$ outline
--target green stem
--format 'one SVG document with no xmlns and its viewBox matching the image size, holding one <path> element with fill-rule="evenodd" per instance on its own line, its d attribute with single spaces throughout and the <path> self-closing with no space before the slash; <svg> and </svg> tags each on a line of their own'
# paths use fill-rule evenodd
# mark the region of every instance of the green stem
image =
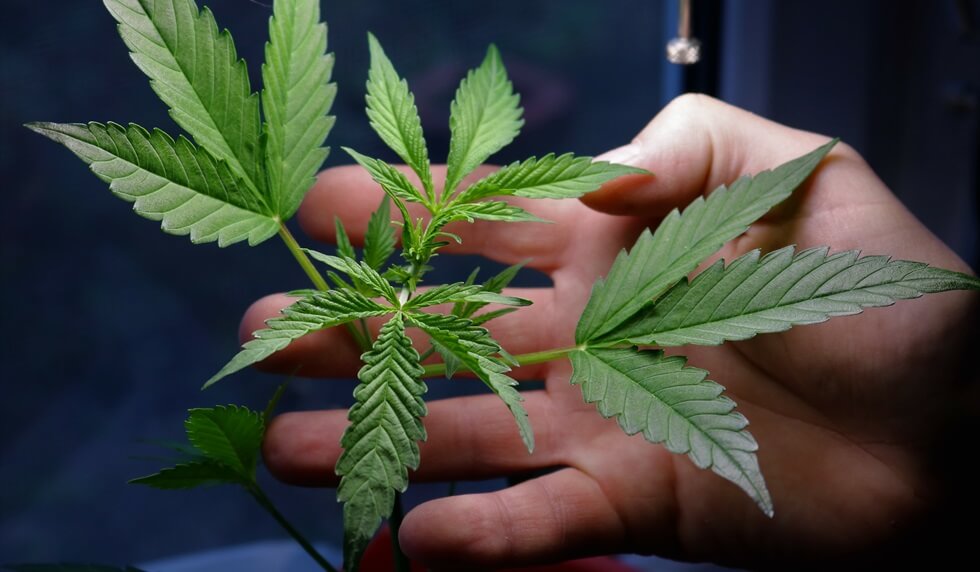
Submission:
<svg viewBox="0 0 980 572">
<path fill-rule="evenodd" d="M 285 244 L 306 274 L 311 280 L 317 289 L 325 292 L 331 289 L 324 279 L 322 275 L 318 272 L 305 252 L 301 247 L 288 229 L 284 224 L 280 224 L 279 234 Z M 365 325 L 363 332 L 359 331 L 353 324 L 347 324 L 346 326 L 360 348 L 365 351 L 372 346 L 370 336 Z"/>
<path fill-rule="evenodd" d="M 392 514 L 389 521 L 396 572 L 410 572 L 411 568 L 410 563 L 406 555 L 401 550 L 398 538 L 401 525 L 404 515 L 404 510 L 402 502 L 402 494 L 396 493 Z"/>
<path fill-rule="evenodd" d="M 326 291 L 330 289 L 323 277 L 316 269 L 309 258 L 284 224 L 280 224 L 279 235 L 304 271 L 318 290 Z"/>
<path fill-rule="evenodd" d="M 575 346 L 571 347 L 561 348 L 529 353 L 513 356 L 519 367 L 551 361 L 559 359 L 574 351 L 582 350 L 584 346 Z M 424 370 L 423 377 L 437 377 L 445 374 L 446 369 L 443 363 L 427 365 L 423 367 Z"/>
<path fill-rule="evenodd" d="M 259 486 L 258 484 L 253 482 L 246 488 L 253 497 L 293 538 L 317 563 L 320 567 L 329 572 L 338 572 L 312 545 L 277 509 L 272 502 Z"/>
</svg>

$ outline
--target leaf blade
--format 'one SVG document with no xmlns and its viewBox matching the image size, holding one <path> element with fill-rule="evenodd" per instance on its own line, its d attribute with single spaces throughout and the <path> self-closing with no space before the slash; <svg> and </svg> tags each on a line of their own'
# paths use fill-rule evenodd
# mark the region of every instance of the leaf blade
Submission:
<svg viewBox="0 0 980 572">
<path fill-rule="evenodd" d="M 368 37 L 371 62 L 367 82 L 366 111 L 372 127 L 382 139 L 418 176 L 428 197 L 433 198 L 433 187 L 427 148 L 413 94 L 409 90 L 407 82 L 400 77 L 375 36 L 369 33 Z"/>
<path fill-rule="evenodd" d="M 270 319 L 266 322 L 267 328 L 253 332 L 253 339 L 242 345 L 242 349 L 217 373 L 204 384 L 205 389 L 225 377 L 259 362 L 286 347 L 294 340 L 313 331 L 344 324 L 358 319 L 386 315 L 394 309 L 385 307 L 352 290 L 337 290 L 318 292 L 311 297 L 303 298 L 282 310 L 283 317 Z"/>
<path fill-rule="evenodd" d="M 722 395 L 723 387 L 706 379 L 707 371 L 686 366 L 686 359 L 679 356 L 664 357 L 663 352 L 648 350 L 587 348 L 570 353 L 573 368 L 572 383 L 581 386 L 585 402 L 595 404 L 602 417 L 614 417 L 627 435 L 639 433 L 649 442 L 663 445 L 673 453 L 685 454 L 700 468 L 711 468 L 715 473 L 737 485 L 752 498 L 765 514 L 772 517 L 773 505 L 755 455 L 758 446 L 751 434 L 745 429 L 748 423 L 744 416 L 734 411 L 735 403 Z"/>
<path fill-rule="evenodd" d="M 327 115 L 336 96 L 336 85 L 330 82 L 334 60 L 332 54 L 327 54 L 327 26 L 320 21 L 320 3 L 316 0 L 296 0 L 289 2 L 273 2 L 273 15 L 269 22 L 270 40 L 265 47 L 265 62 L 262 67 L 264 89 L 262 101 L 267 139 L 264 158 L 269 180 L 269 189 L 277 214 L 286 221 L 294 214 L 306 192 L 313 184 L 316 173 L 327 157 L 329 150 L 322 146 L 335 122 L 335 117 Z"/>
<path fill-rule="evenodd" d="M 662 221 L 654 234 L 645 229 L 628 254 L 624 251 L 617 257 L 605 279 L 597 281 L 576 329 L 576 341 L 581 344 L 596 339 L 621 324 L 696 268 L 700 262 L 746 230 L 748 226 L 785 198 L 804 181 L 836 143 L 835 139 L 807 154 L 770 171 L 766 171 L 753 177 L 743 177 L 730 187 L 722 185 L 706 198 L 699 197 L 681 212 L 676 209 Z"/>
<path fill-rule="evenodd" d="M 463 178 L 492 155 L 514 140 L 523 125 L 522 112 L 519 96 L 515 94 L 498 50 L 495 46 L 491 44 L 481 65 L 468 73 L 467 77 L 461 82 L 451 106 L 450 117 L 450 127 L 451 135 L 446 178 L 443 195 L 449 197 Z"/>
<path fill-rule="evenodd" d="M 376 271 L 380 271 L 384 263 L 395 253 L 395 233 L 391 222 L 389 198 L 385 196 L 377 209 L 370 216 L 364 240 L 364 262 Z"/>
<path fill-rule="evenodd" d="M 361 357 L 365 364 L 358 373 L 360 383 L 355 391 L 356 402 L 349 412 L 350 423 L 341 440 L 344 450 L 337 462 L 336 471 L 341 478 L 337 498 L 344 503 L 344 560 L 349 569 L 356 570 L 362 553 L 383 519 L 391 515 L 395 492 L 403 492 L 408 486 L 408 468 L 417 469 L 419 461 L 418 441 L 425 440 L 426 434 L 421 419 L 427 412 L 421 397 L 427 389 L 421 378 L 423 370 L 419 364 L 419 356 L 405 332 L 403 319 L 397 314 L 383 326 L 374 346 Z"/>
<path fill-rule="evenodd" d="M 535 199 L 548 198 L 554 199 L 577 198 L 596 190 L 604 183 L 624 175 L 633 174 L 648 174 L 646 170 L 600 161 L 593 161 L 591 157 L 577 156 L 569 153 L 558 156 L 549 154 L 539 159 L 531 158 L 524 161 L 511 163 L 468 187 L 459 197 L 459 202 L 469 202 L 492 196 L 505 196 L 512 195 Z"/>
<path fill-rule="evenodd" d="M 247 481 L 253 480 L 265 427 L 262 416 L 246 408 L 233 405 L 191 409 L 185 423 L 185 428 L 189 441 L 204 455 L 210 460 L 231 469 Z"/>
<path fill-rule="evenodd" d="M 28 125 L 30 129 L 64 145 L 84 161 L 99 178 L 109 183 L 111 192 L 134 205 L 134 210 L 143 217 L 160 222 L 165 233 L 189 236 L 193 243 L 217 242 L 222 247 L 245 240 L 254 247 L 277 233 L 279 225 L 249 193 L 242 192 L 240 182 L 223 162 L 217 160 L 185 138 L 180 137 L 175 141 L 159 129 L 149 132 L 137 125 L 126 127 L 113 123 L 105 125 L 93 122 L 88 124 L 33 123 Z"/>
<path fill-rule="evenodd" d="M 899 300 L 952 289 L 980 289 L 980 279 L 919 263 L 874 256 L 860 257 L 856 250 L 829 255 L 827 248 L 815 248 L 794 253 L 794 247 L 786 247 L 761 257 L 758 250 L 746 254 L 726 266 L 720 261 L 690 281 L 682 280 L 653 305 L 637 314 L 616 331 L 614 337 L 639 345 L 655 344 L 664 347 L 688 344 L 715 345 L 732 340 L 744 340 L 759 334 L 784 331 L 795 325 L 819 323 L 834 317 L 860 313 L 866 308 L 890 305 Z"/>
<path fill-rule="evenodd" d="M 194 0 L 104 0 L 105 6 L 119 24 L 119 31 L 136 64 L 150 79 L 154 91 L 170 108 L 172 117 L 194 140 L 217 158 L 226 162 L 234 173 L 243 180 L 255 199 L 264 202 L 265 181 L 261 175 L 259 104 L 257 95 L 252 93 L 245 63 L 239 59 L 232 38 L 226 30 L 220 33 L 210 9 L 199 10 Z M 274 214 L 270 205 L 266 204 L 266 214 Z"/>
<path fill-rule="evenodd" d="M 148 486 L 163 490 L 172 490 L 185 489 L 222 484 L 241 484 L 248 483 L 235 470 L 210 460 L 202 460 L 178 464 L 172 467 L 162 469 L 156 473 L 132 479 L 127 483 Z"/>
</svg>

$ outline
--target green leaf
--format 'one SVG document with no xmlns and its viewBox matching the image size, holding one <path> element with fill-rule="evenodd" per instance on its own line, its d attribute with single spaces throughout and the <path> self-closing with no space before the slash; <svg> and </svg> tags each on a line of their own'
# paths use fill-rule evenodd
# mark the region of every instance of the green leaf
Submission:
<svg viewBox="0 0 980 572">
<path fill-rule="evenodd" d="M 15 572 L 144 572 L 143 570 L 130 566 L 120 567 L 105 565 L 70 563 L 57 563 L 55 564 L 6 564 L 2 565 L 3 569 Z"/>
<path fill-rule="evenodd" d="M 400 304 L 397 294 L 391 284 L 374 269 L 365 262 L 357 262 L 348 258 L 342 258 L 324 254 L 310 249 L 304 249 L 311 257 L 347 275 L 367 288 L 373 296 L 382 296 L 395 305 Z"/>
<path fill-rule="evenodd" d="M 451 104 L 450 121 L 451 138 L 447 164 L 447 173 L 443 195 L 448 196 L 454 191 L 462 179 L 493 154 L 514 140 L 523 125 L 522 110 L 519 105 L 519 96 L 514 93 L 499 53 L 496 47 L 491 44 L 482 64 L 463 79 Z"/>
<path fill-rule="evenodd" d="M 441 347 L 456 357 L 459 362 L 479 377 L 491 390 L 499 396 L 514 416 L 522 439 L 530 453 L 534 450 L 534 436 L 520 393 L 516 390 L 517 382 L 505 374 L 511 369 L 497 355 L 503 353 L 501 347 L 489 334 L 487 330 L 474 324 L 470 320 L 451 315 L 414 313 L 407 316 L 413 325 L 421 329 L 430 336 L 437 350 Z"/>
<path fill-rule="evenodd" d="M 367 84 L 366 111 L 372 127 L 386 144 L 417 174 L 428 196 L 433 197 L 433 187 L 427 149 L 418 113 L 414 103 L 414 97 L 410 91 L 406 82 L 400 78 L 376 38 L 370 32 L 368 36 L 371 61 Z"/>
<path fill-rule="evenodd" d="M 86 163 L 97 176 L 110 184 L 110 190 L 119 197 L 134 204 L 134 210 L 143 217 L 162 222 L 161 228 L 170 234 L 189 235 L 194 243 L 217 241 L 221 247 L 245 240 L 254 246 L 276 234 L 279 224 L 263 204 L 243 189 L 241 183 L 222 161 L 218 161 L 183 137 L 174 140 L 159 129 L 149 132 L 137 125 L 126 127 L 113 123 L 106 125 L 94 123 L 76 124 L 32 123 L 29 128 L 66 146 Z"/>
<path fill-rule="evenodd" d="M 260 132 L 258 96 L 251 91 L 245 62 L 238 58 L 232 37 L 227 31 L 220 32 L 209 8 L 199 11 L 194 0 L 104 0 L 104 4 L 119 24 L 119 32 L 132 54 L 132 59 L 151 80 L 151 85 L 160 98 L 171 108 L 171 115 L 177 124 L 189 133 L 197 143 L 217 158 L 228 163 L 231 171 L 243 180 L 254 201 L 264 201 L 265 180 L 262 174 L 262 160 L 259 146 Z M 265 205 L 270 214 L 272 205 Z"/>
<path fill-rule="evenodd" d="M 809 249 L 794 255 L 794 247 L 786 247 L 761 257 L 758 249 L 744 255 L 725 268 L 720 260 L 690 282 L 684 279 L 653 305 L 640 312 L 608 337 L 627 340 L 632 344 L 670 346 L 689 344 L 716 345 L 729 340 L 745 340 L 758 334 L 784 331 L 795 325 L 820 323 L 832 317 L 857 314 L 865 308 L 891 305 L 898 299 L 916 298 L 924 294 L 957 289 L 980 289 L 980 280 L 960 273 L 932 267 L 919 262 L 891 261 L 887 256 L 868 256 L 860 259 L 858 250 L 828 255 L 828 248 Z"/>
<path fill-rule="evenodd" d="M 457 282 L 458 283 L 446 284 L 437 286 L 423 292 L 407 301 L 404 306 L 405 309 L 418 309 L 437 305 L 466 300 L 471 296 L 483 291 L 481 286 Z"/>
<path fill-rule="evenodd" d="M 748 422 L 742 415 L 734 411 L 735 403 L 722 395 L 723 387 L 707 379 L 705 370 L 686 366 L 686 359 L 680 356 L 665 357 L 661 351 L 624 349 L 604 349 L 590 348 L 583 351 L 574 351 L 570 355 L 574 371 L 571 382 L 581 386 L 585 402 L 595 404 L 602 417 L 614 417 L 627 435 L 642 433 L 646 440 L 663 445 L 673 453 L 685 454 L 700 468 L 710 468 L 716 473 L 737 485 L 751 497 L 765 514 L 773 516 L 772 502 L 759 467 L 755 452 L 758 448 L 756 441 L 746 429 Z"/>
<path fill-rule="evenodd" d="M 440 355 L 443 360 L 445 369 L 445 374 L 446 379 L 452 379 L 455 374 L 460 368 L 462 364 L 458 357 L 444 346 L 435 341 L 430 339 L 433 349 Z"/>
<path fill-rule="evenodd" d="M 706 198 L 698 197 L 681 213 L 675 209 L 661 223 L 654 234 L 644 231 L 628 254 L 624 251 L 619 254 L 605 279 L 597 281 L 577 327 L 576 340 L 579 344 L 599 338 L 627 320 L 696 268 L 699 263 L 745 231 L 750 225 L 791 194 L 807 177 L 836 143 L 835 139 L 804 156 L 789 162 L 772 171 L 766 171 L 753 177 L 742 177 L 729 188 L 721 186 Z"/>
<path fill-rule="evenodd" d="M 566 198 L 577 198 L 596 190 L 604 183 L 624 175 L 633 174 L 649 174 L 645 170 L 627 166 L 600 161 L 593 161 L 591 157 L 575 156 L 569 153 L 558 156 L 550 154 L 539 159 L 531 158 L 521 162 L 515 162 L 502 168 L 467 188 L 459 197 L 459 202 L 470 202 L 492 196 L 513 195 L 536 199 L 545 198 L 557 199 Z"/>
<path fill-rule="evenodd" d="M 344 451 L 336 463 L 336 473 L 342 477 L 338 490 L 338 499 L 344 503 L 344 561 L 348 570 L 356 570 L 361 556 L 383 519 L 391 515 L 395 492 L 403 492 L 408 486 L 408 468 L 417 469 L 419 462 L 419 448 L 417 442 L 427 437 L 421 419 L 427 413 L 422 397 L 426 390 L 418 355 L 407 336 L 401 315 L 396 315 L 383 326 L 373 347 L 361 357 L 365 364 L 358 373 L 360 383 L 354 393 L 356 402 L 349 412 L 350 423 L 341 440 Z"/>
<path fill-rule="evenodd" d="M 471 321 L 476 325 L 482 325 L 492 320 L 517 311 L 517 308 L 504 308 L 490 311 L 470 317 Z"/>
<path fill-rule="evenodd" d="M 404 174 L 386 162 L 363 155 L 347 147 L 342 147 L 346 152 L 368 171 L 374 181 L 380 185 L 383 191 L 398 203 L 402 201 L 424 203 L 428 202 L 426 200 Z"/>
<path fill-rule="evenodd" d="M 485 304 L 491 303 L 512 306 L 523 307 L 531 305 L 531 301 L 520 297 L 503 295 L 492 292 L 483 291 L 466 297 L 464 301 L 469 302 L 475 302 Z"/>
<path fill-rule="evenodd" d="M 130 480 L 129 484 L 139 484 L 165 490 L 187 489 L 218 484 L 247 484 L 249 480 L 241 475 L 237 470 L 211 460 L 202 460 L 178 464 L 172 467 L 163 469 L 156 473 Z"/>
<path fill-rule="evenodd" d="M 471 222 L 477 219 L 493 221 L 512 222 L 549 222 L 534 215 L 519 207 L 500 201 L 484 202 L 454 205 L 439 215 L 439 224 L 446 224 L 454 221 L 463 220 Z"/>
<path fill-rule="evenodd" d="M 395 249 L 395 233 L 391 223 L 390 204 L 387 195 L 381 202 L 377 210 L 373 212 L 369 219 L 364 246 L 364 262 L 373 269 L 379 271 L 383 265 L 392 255 Z"/>
<path fill-rule="evenodd" d="M 336 119 L 327 115 L 335 97 L 337 85 L 330 83 L 334 60 L 332 55 L 327 55 L 327 28 L 320 20 L 320 0 L 279 0 L 273 3 L 273 16 L 269 22 L 270 40 L 265 47 L 265 62 L 262 67 L 263 83 L 262 105 L 265 116 L 265 163 L 272 200 L 281 219 L 286 221 L 295 212 L 327 156 L 329 149 L 322 147 Z"/>
<path fill-rule="evenodd" d="M 356 260 L 357 256 L 353 246 L 345 229 L 340 218 L 336 216 L 334 218 L 337 249 L 337 254 L 341 257 L 348 258 L 352 260 Z"/>
<path fill-rule="evenodd" d="M 506 268 L 499 273 L 491 277 L 483 286 L 483 290 L 487 292 L 500 293 L 510 284 L 520 270 L 526 263 L 526 261 Z M 486 302 L 471 302 L 459 303 L 453 308 L 453 314 L 465 318 L 470 318 L 479 310 L 487 305 Z M 496 315 L 483 319 L 484 322 L 509 312 L 511 310 L 506 309 L 487 313 Z M 475 282 L 478 269 L 472 273 L 468 279 L 468 283 Z"/>
<path fill-rule="evenodd" d="M 325 292 L 320 292 L 311 297 L 302 299 L 282 310 L 283 317 L 274 318 L 266 322 L 267 328 L 259 330 L 253 333 L 254 338 L 242 345 L 243 349 L 216 374 L 205 383 L 205 388 L 225 377 L 260 361 L 285 348 L 293 341 L 310 332 L 344 324 L 358 319 L 384 315 L 394 310 L 381 305 L 352 290 L 332 290 Z"/>
<path fill-rule="evenodd" d="M 209 459 L 233 470 L 249 480 L 253 480 L 265 426 L 261 415 L 246 408 L 232 405 L 207 408 L 190 409 L 185 425 L 188 438 L 195 447 Z"/>
</svg>

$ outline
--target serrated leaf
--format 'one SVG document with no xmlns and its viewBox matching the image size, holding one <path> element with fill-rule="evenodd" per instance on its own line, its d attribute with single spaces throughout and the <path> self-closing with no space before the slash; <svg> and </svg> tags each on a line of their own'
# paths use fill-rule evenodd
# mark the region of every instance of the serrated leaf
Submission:
<svg viewBox="0 0 980 572">
<path fill-rule="evenodd" d="M 482 286 L 459 282 L 455 283 L 440 285 L 420 293 L 406 302 L 404 306 L 405 309 L 417 309 L 464 300 L 482 291 Z"/>
<path fill-rule="evenodd" d="M 159 129 L 149 132 L 137 125 L 126 127 L 113 123 L 106 125 L 94 123 L 76 124 L 32 123 L 29 128 L 64 145 L 84 161 L 99 178 L 110 184 L 110 189 L 116 196 L 133 203 L 135 212 L 144 217 L 161 222 L 161 228 L 170 234 L 189 235 L 194 243 L 217 241 L 221 247 L 245 240 L 254 246 L 276 234 L 279 224 L 262 203 L 243 190 L 241 183 L 222 161 L 218 161 L 182 136 L 175 140 Z"/>
<path fill-rule="evenodd" d="M 334 58 L 327 54 L 327 26 L 320 22 L 320 0 L 280 0 L 273 3 L 273 15 L 269 22 L 270 40 L 266 45 L 265 60 L 262 69 L 264 87 L 262 105 L 265 116 L 265 161 L 271 199 L 281 219 L 286 221 L 296 211 L 306 192 L 313 185 L 316 174 L 330 151 L 322 146 L 336 119 L 327 115 L 336 95 L 336 85 L 330 82 Z"/>
<path fill-rule="evenodd" d="M 381 305 L 352 290 L 338 290 L 318 292 L 314 296 L 302 299 L 282 310 L 283 317 L 274 318 L 266 322 L 267 328 L 253 332 L 253 339 L 243 344 L 242 350 L 217 373 L 204 384 L 205 389 L 225 377 L 260 361 L 285 348 L 293 341 L 310 332 L 344 324 L 358 319 L 384 315 L 394 310 Z"/>
<path fill-rule="evenodd" d="M 735 402 L 722 395 L 724 387 L 706 379 L 707 371 L 686 366 L 686 359 L 680 356 L 665 357 L 661 351 L 646 350 L 590 348 L 570 353 L 573 369 L 572 384 L 581 385 L 586 403 L 595 403 L 602 417 L 614 417 L 627 435 L 642 433 L 647 441 L 663 445 L 672 453 L 685 454 L 700 468 L 708 468 L 738 486 L 754 500 L 765 514 L 772 516 L 773 506 L 755 455 L 758 445 L 746 428 L 748 423 L 744 416 L 734 411 Z"/>
<path fill-rule="evenodd" d="M 382 139 L 418 176 L 428 197 L 433 197 L 433 188 L 427 149 L 418 113 L 414 103 L 414 96 L 409 90 L 407 82 L 399 77 L 377 39 L 370 32 L 368 36 L 371 61 L 367 84 L 366 111 L 372 127 Z"/>
<path fill-rule="evenodd" d="M 393 304 L 399 304 L 398 296 L 391 284 L 374 269 L 364 262 L 359 263 L 349 258 L 342 258 L 324 254 L 310 249 L 304 249 L 312 258 L 346 274 L 354 280 L 365 286 L 373 295 L 383 297 Z"/>
<path fill-rule="evenodd" d="M 434 350 L 439 354 L 443 361 L 446 379 L 452 379 L 455 374 L 460 368 L 462 364 L 458 357 L 444 346 L 430 338 L 430 341 Z"/>
<path fill-rule="evenodd" d="M 369 219 L 364 246 L 364 262 L 378 272 L 383 265 L 393 254 L 395 250 L 395 233 L 391 223 L 390 204 L 387 195 L 381 202 L 378 208 L 372 214 Z"/>
<path fill-rule="evenodd" d="M 483 202 L 455 205 L 439 215 L 439 223 L 444 224 L 455 221 L 464 220 L 468 222 L 472 222 L 477 219 L 490 221 L 513 222 L 550 222 L 534 215 L 519 207 L 500 201 Z"/>
<path fill-rule="evenodd" d="M 497 48 L 491 44 L 481 65 L 469 73 L 462 81 L 451 104 L 450 119 L 451 140 L 447 163 L 447 174 L 443 194 L 448 197 L 456 188 L 463 178 L 492 155 L 511 142 L 517 135 L 523 125 L 519 96 L 515 94 Z"/>
<path fill-rule="evenodd" d="M 531 305 L 531 301 L 520 297 L 503 295 L 493 292 L 482 291 L 466 297 L 465 302 L 475 302 L 485 304 L 499 304 L 511 306 L 523 307 Z"/>
<path fill-rule="evenodd" d="M 104 4 L 119 24 L 119 32 L 130 51 L 134 62 L 151 80 L 151 85 L 160 98 L 171 108 L 171 115 L 177 124 L 189 133 L 198 145 L 204 147 L 215 157 L 228 163 L 232 172 L 242 179 L 256 201 L 264 201 L 265 180 L 262 174 L 262 161 L 259 146 L 260 132 L 258 95 L 252 93 L 245 62 L 238 58 L 232 37 L 226 30 L 220 33 L 210 9 L 199 10 L 194 0 L 104 0 Z M 272 213 L 271 205 L 266 205 L 266 212 Z"/>
<path fill-rule="evenodd" d="M 130 480 L 129 484 L 139 484 L 165 490 L 187 489 L 220 484 L 247 484 L 249 480 L 241 475 L 237 470 L 231 468 L 210 460 L 204 460 L 178 464 L 172 467 L 162 469 L 156 473 Z"/>
<path fill-rule="evenodd" d="M 184 425 L 189 441 L 204 455 L 209 459 L 233 470 L 243 478 L 253 479 L 265 426 L 261 415 L 246 408 L 232 405 L 207 408 L 191 409 Z"/>
<path fill-rule="evenodd" d="M 119 567 L 107 565 L 72 563 L 56 563 L 52 564 L 3 564 L 2 569 L 14 572 L 144 572 L 143 570 L 130 566 Z"/>
<path fill-rule="evenodd" d="M 490 311 L 481 314 L 475 315 L 470 318 L 475 325 L 482 325 L 492 320 L 517 311 L 517 308 L 504 308 Z"/>
<path fill-rule="evenodd" d="M 453 354 L 461 364 L 474 373 L 495 393 L 499 396 L 515 418 L 522 440 L 530 453 L 534 450 L 534 436 L 520 393 L 516 390 L 517 382 L 505 374 L 512 369 L 497 356 L 502 353 L 502 349 L 485 328 L 474 325 L 472 321 L 451 315 L 414 313 L 407 316 L 411 323 L 428 334 L 437 348 L 441 346 L 444 350 Z"/>
<path fill-rule="evenodd" d="M 500 293 L 509 285 L 526 263 L 526 261 L 505 268 L 505 269 L 499 273 L 491 277 L 483 286 L 483 290 L 487 292 Z M 487 305 L 487 303 L 479 302 L 466 302 L 456 304 L 453 310 L 453 314 L 464 318 L 470 318 L 479 310 Z M 489 312 L 482 321 L 483 323 L 510 311 L 507 310 L 498 310 L 500 311 Z M 471 274 L 467 282 L 472 283 L 476 278 L 476 270 Z"/>
<path fill-rule="evenodd" d="M 534 199 L 547 198 L 555 199 L 580 197 L 596 190 L 604 183 L 624 175 L 633 174 L 648 174 L 643 169 L 600 161 L 593 161 L 591 157 L 570 154 L 557 155 L 549 154 L 539 159 L 531 158 L 524 161 L 511 163 L 468 187 L 457 199 L 461 202 L 472 202 L 486 197 L 515 195 Z"/>
<path fill-rule="evenodd" d="M 859 258 L 858 250 L 828 255 L 828 248 L 808 249 L 794 255 L 794 247 L 787 247 L 760 257 L 758 249 L 740 257 L 726 268 L 721 260 L 689 282 L 684 279 L 653 305 L 643 310 L 607 337 L 626 340 L 633 344 L 671 346 L 688 344 L 717 345 L 729 340 L 745 340 L 758 334 L 784 331 L 795 325 L 820 323 L 832 317 L 858 314 L 865 308 L 892 305 L 896 300 L 920 297 L 924 294 L 956 289 L 980 289 L 980 280 L 974 277 L 909 261 L 893 261 L 884 255 Z"/>
<path fill-rule="evenodd" d="M 729 188 L 723 185 L 710 194 L 707 198 L 699 197 L 686 207 L 682 213 L 675 209 L 661 223 L 654 234 L 645 229 L 628 254 L 624 251 L 617 256 L 606 278 L 597 281 L 577 327 L 576 340 L 579 344 L 594 340 L 616 328 L 696 268 L 699 263 L 745 231 L 750 225 L 787 197 L 806 179 L 838 140 L 833 140 L 811 152 L 770 171 L 763 172 L 753 177 L 742 177 Z"/>
<path fill-rule="evenodd" d="M 373 180 L 379 184 L 384 192 L 398 203 L 400 201 L 426 203 L 426 200 L 404 174 L 386 162 L 363 155 L 347 147 L 343 147 L 344 151 L 357 161 L 371 176 Z"/>
<path fill-rule="evenodd" d="M 338 499 L 344 503 L 344 561 L 348 570 L 356 570 L 361 556 L 383 519 L 391 515 L 395 492 L 403 492 L 408 486 L 408 468 L 417 469 L 419 461 L 418 441 L 426 439 L 426 434 L 421 419 L 427 412 L 421 397 L 426 391 L 418 355 L 407 336 L 401 315 L 396 315 L 383 326 L 374 345 L 362 358 L 365 364 L 358 373 L 359 384 L 354 393 L 356 402 L 347 415 L 351 423 L 340 440 L 344 450 L 336 465 L 336 473 L 342 477 L 338 490 Z"/>
<path fill-rule="evenodd" d="M 340 218 L 336 216 L 334 218 L 337 252 L 339 256 L 353 260 L 356 260 L 357 256 L 354 248 L 351 242 L 343 224 Z"/>
</svg>

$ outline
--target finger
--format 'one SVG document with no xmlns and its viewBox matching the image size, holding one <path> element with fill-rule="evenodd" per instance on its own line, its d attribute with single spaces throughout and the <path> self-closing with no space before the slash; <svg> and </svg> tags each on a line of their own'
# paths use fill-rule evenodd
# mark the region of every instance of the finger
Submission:
<svg viewBox="0 0 980 572">
<path fill-rule="evenodd" d="M 627 532 L 624 522 L 608 500 L 599 484 L 589 476 L 577 469 L 567 468 L 494 493 L 454 496 L 427 502 L 408 513 L 402 524 L 399 536 L 401 546 L 407 555 L 437 569 L 457 570 L 494 569 L 624 551 Z"/>
<path fill-rule="evenodd" d="M 686 94 L 675 99 L 656 116 L 631 143 L 596 158 L 643 168 L 652 171 L 653 177 L 626 176 L 608 183 L 599 191 L 585 196 L 582 200 L 591 207 L 602 212 L 653 217 L 661 217 L 674 208 L 684 206 L 696 197 L 735 180 L 742 175 L 758 173 L 802 155 L 827 142 L 827 137 L 783 126 L 704 95 Z M 830 155 L 839 157 L 854 154 L 839 144 Z"/>
<path fill-rule="evenodd" d="M 359 245 L 363 243 L 370 214 L 377 208 L 384 194 L 366 171 L 358 166 L 343 166 L 326 170 L 319 175 L 316 185 L 309 191 L 298 213 L 298 219 L 305 232 L 314 239 L 329 243 L 336 243 L 334 217 L 340 217 L 352 242 Z M 459 254 L 483 254 L 495 260 L 509 264 L 530 260 L 531 267 L 547 270 L 556 267 L 573 235 L 575 225 L 528 222 L 505 224 L 498 222 L 478 220 L 472 223 L 460 222 L 449 225 L 446 230 L 460 236 L 462 244 L 451 242 L 444 251 Z M 581 221 L 581 217 L 593 214 L 576 201 L 534 200 L 508 196 L 507 202 L 519 206 L 541 218 L 555 223 Z M 410 217 L 426 218 L 426 211 L 420 204 L 408 203 Z M 492 172 L 495 167 L 481 166 L 466 181 L 474 181 Z M 445 166 L 433 166 L 434 180 L 443 180 Z"/>
<path fill-rule="evenodd" d="M 265 371 L 310 377 L 353 377 L 361 366 L 360 356 L 363 352 L 345 327 L 335 327 L 313 332 L 293 341 L 285 348 L 260 363 L 258 367 Z M 504 295 L 521 297 L 532 301 L 532 305 L 493 320 L 484 325 L 493 337 L 511 354 L 529 353 L 570 345 L 573 328 L 554 328 L 558 312 L 554 290 L 550 288 L 513 288 L 504 290 Z M 266 327 L 265 322 L 280 315 L 282 309 L 295 302 L 296 298 L 276 293 L 263 298 L 252 304 L 243 317 L 239 330 L 239 338 L 243 344 L 252 338 L 252 333 Z M 517 379 L 540 379 L 545 371 L 546 364 L 515 368 L 511 375 Z M 428 337 L 415 327 L 406 330 L 420 353 L 429 347 Z M 375 336 L 387 318 L 367 320 L 369 329 Z M 437 356 L 431 361 L 440 361 Z"/>
<path fill-rule="evenodd" d="M 535 452 L 529 455 L 520 437 L 514 419 L 496 395 L 483 395 L 454 398 L 430 402 L 424 422 L 428 436 L 420 445 L 421 459 L 419 469 L 411 474 L 412 481 L 438 481 L 485 478 L 513 474 L 561 464 L 564 458 L 564 439 L 550 430 L 549 421 L 555 414 L 551 400 L 543 390 L 523 393 L 536 438 Z M 276 417 L 267 430 L 263 446 L 265 463 L 276 477 L 288 483 L 310 486 L 336 485 L 339 480 L 333 470 L 341 452 L 339 440 L 349 423 L 344 410 L 287 413 Z"/>
</svg>

